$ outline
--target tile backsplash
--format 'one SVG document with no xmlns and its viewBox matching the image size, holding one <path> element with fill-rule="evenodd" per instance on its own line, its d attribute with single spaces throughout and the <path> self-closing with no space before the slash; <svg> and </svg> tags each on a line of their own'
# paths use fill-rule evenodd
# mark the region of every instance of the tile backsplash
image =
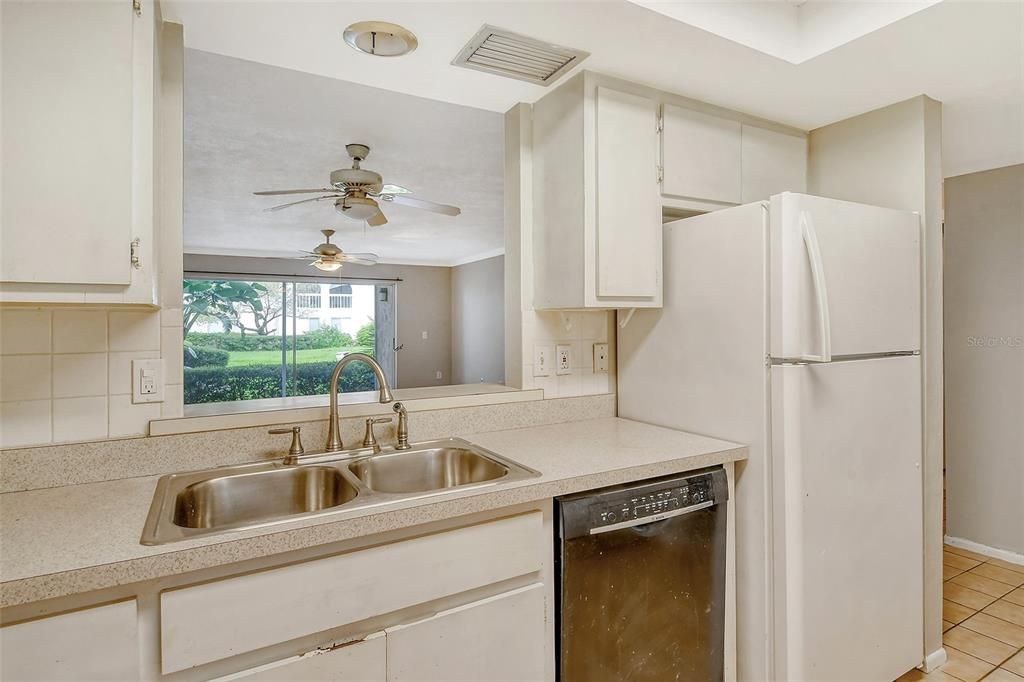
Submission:
<svg viewBox="0 0 1024 682">
<path fill-rule="evenodd" d="M 580 311 L 566 312 L 525 310 L 522 314 L 523 335 L 522 360 L 523 389 L 540 388 L 545 391 L 545 398 L 559 398 L 609 393 L 615 391 L 614 342 L 614 314 L 607 311 Z M 560 344 L 569 345 L 572 350 L 572 373 L 557 376 L 552 368 L 550 376 L 534 377 L 534 350 L 536 346 L 548 346 L 553 349 Z M 593 372 L 593 347 L 594 343 L 609 343 L 610 364 L 608 372 Z"/>
<path fill-rule="evenodd" d="M 141 310 L 19 308 L 0 311 L 0 448 L 147 434 L 149 420 L 182 415 L 181 310 Z M 165 402 L 134 405 L 131 400 L 131 362 L 135 359 L 162 358 L 165 362 Z"/>
</svg>

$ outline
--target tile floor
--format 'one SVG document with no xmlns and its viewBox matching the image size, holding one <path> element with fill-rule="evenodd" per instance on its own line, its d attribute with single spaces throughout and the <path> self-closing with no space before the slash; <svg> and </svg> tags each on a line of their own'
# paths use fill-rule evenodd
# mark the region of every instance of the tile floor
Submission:
<svg viewBox="0 0 1024 682">
<path fill-rule="evenodd" d="M 1013 564 L 947 545 L 944 550 L 943 640 L 948 659 L 946 664 L 928 675 L 916 669 L 902 676 L 897 682 L 915 682 L 921 680 L 937 680 L 951 682 L 1024 682 L 1024 565 Z"/>
</svg>

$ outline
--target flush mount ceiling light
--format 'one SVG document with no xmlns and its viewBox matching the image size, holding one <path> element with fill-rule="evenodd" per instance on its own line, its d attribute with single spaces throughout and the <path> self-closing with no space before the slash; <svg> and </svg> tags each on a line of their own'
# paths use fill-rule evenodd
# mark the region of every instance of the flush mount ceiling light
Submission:
<svg viewBox="0 0 1024 682">
<path fill-rule="evenodd" d="M 378 21 L 365 21 L 355 23 L 346 28 L 343 35 L 346 43 L 354 49 L 364 53 L 376 56 L 389 57 L 401 56 L 414 51 L 418 45 L 418 40 L 412 32 L 396 24 Z"/>
</svg>

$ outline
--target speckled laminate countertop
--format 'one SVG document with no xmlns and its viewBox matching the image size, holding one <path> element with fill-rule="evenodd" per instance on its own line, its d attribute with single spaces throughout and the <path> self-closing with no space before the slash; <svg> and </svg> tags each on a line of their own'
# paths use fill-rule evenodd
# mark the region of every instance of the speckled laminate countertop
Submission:
<svg viewBox="0 0 1024 682">
<path fill-rule="evenodd" d="M 232 532 L 157 546 L 143 546 L 138 542 L 159 476 L 153 476 L 5 494 L 0 495 L 0 608 L 159 578 L 461 516 L 550 498 L 560 495 L 745 459 L 746 446 L 615 417 L 530 428 L 476 433 L 466 439 L 541 472 L 538 478 L 480 487 L 370 508 L 365 508 L 246 531 Z"/>
</svg>

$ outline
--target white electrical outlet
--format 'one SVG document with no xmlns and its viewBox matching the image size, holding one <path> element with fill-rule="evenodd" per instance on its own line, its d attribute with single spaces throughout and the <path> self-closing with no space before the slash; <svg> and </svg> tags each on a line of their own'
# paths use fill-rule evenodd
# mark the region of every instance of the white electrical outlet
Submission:
<svg viewBox="0 0 1024 682">
<path fill-rule="evenodd" d="M 551 375 L 553 360 L 553 350 L 551 346 L 534 346 L 533 376 L 538 377 L 545 377 Z"/>
<path fill-rule="evenodd" d="M 437 380 L 441 380 L 443 378 L 443 374 L 442 371 L 438 370 L 435 376 Z"/>
<path fill-rule="evenodd" d="M 572 373 L 572 353 L 571 346 L 559 344 L 556 348 L 556 375 L 567 375 Z"/>
<path fill-rule="evenodd" d="M 132 361 L 132 402 L 137 404 L 143 403 L 164 402 L 163 360 L 159 359 L 137 359 Z"/>
<path fill-rule="evenodd" d="M 428 331 L 424 331 L 426 330 L 422 331 L 422 338 L 423 340 L 427 340 L 429 337 Z"/>
<path fill-rule="evenodd" d="M 595 343 L 593 346 L 593 368 L 595 373 L 604 372 L 609 372 L 609 345 L 606 343 Z"/>
</svg>

